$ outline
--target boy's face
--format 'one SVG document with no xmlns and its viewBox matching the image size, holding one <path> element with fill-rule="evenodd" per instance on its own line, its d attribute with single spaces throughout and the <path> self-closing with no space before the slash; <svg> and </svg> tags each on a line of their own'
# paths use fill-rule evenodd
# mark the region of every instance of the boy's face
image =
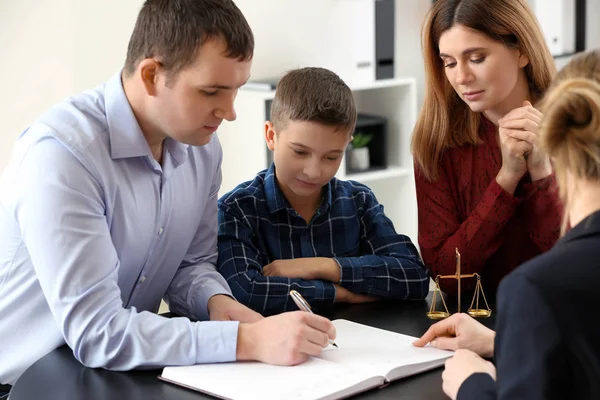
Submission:
<svg viewBox="0 0 600 400">
<path fill-rule="evenodd" d="M 336 173 L 342 160 L 344 152 L 350 140 L 350 133 L 342 131 L 340 127 L 324 125 L 316 122 L 306 121 L 289 121 L 285 129 L 276 132 L 271 122 L 267 121 L 265 127 L 267 145 L 273 153 L 273 157 L 276 168 L 276 176 L 279 184 L 289 201 L 293 202 L 297 200 L 310 202 L 321 196 L 321 190 L 333 177 Z"/>
<path fill-rule="evenodd" d="M 200 47 L 195 62 L 181 70 L 168 82 L 166 71 L 161 71 L 159 64 L 150 103 L 150 118 L 154 126 L 163 136 L 167 136 L 185 144 L 200 146 L 207 144 L 223 120 L 233 121 L 236 117 L 233 104 L 239 88 L 247 81 L 250 74 L 251 61 L 241 61 L 225 56 L 226 46 L 222 40 L 209 40 Z"/>
</svg>

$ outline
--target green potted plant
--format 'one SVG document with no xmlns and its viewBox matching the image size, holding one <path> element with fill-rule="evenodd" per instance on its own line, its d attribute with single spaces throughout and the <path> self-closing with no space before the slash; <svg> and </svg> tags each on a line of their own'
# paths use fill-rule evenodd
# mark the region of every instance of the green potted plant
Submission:
<svg viewBox="0 0 600 400">
<path fill-rule="evenodd" d="M 368 144 L 372 141 L 372 134 L 360 132 L 356 132 L 354 135 L 349 147 L 348 154 L 348 164 L 350 169 L 359 170 L 367 170 L 370 166 L 370 161 Z"/>
</svg>

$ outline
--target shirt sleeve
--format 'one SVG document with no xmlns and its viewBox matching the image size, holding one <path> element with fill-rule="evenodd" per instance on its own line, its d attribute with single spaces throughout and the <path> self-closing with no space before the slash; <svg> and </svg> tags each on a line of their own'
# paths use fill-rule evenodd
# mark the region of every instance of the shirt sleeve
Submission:
<svg viewBox="0 0 600 400">
<path fill-rule="evenodd" d="M 430 182 L 425 178 L 419 167 L 415 165 L 415 175 L 418 209 L 419 243 L 425 265 L 432 271 L 432 275 L 451 275 L 455 273 L 456 264 L 455 249 L 458 248 L 461 254 L 461 267 L 463 273 L 479 273 L 490 256 L 496 252 L 503 243 L 504 237 L 501 233 L 507 223 L 513 216 L 521 201 L 505 191 L 493 178 L 480 201 L 464 221 L 460 219 L 459 208 L 451 190 L 449 178 L 440 167 L 440 175 L 436 181 Z"/>
<path fill-rule="evenodd" d="M 372 192 L 366 191 L 361 193 L 362 201 L 358 217 L 361 225 L 360 242 L 360 257 L 341 257 L 335 258 L 341 269 L 340 285 L 353 292 L 378 297 L 398 299 L 422 299 L 427 296 L 429 288 L 429 276 L 416 248 L 409 237 L 396 233 L 392 221 L 385 215 L 383 207 L 377 200 Z"/>
<path fill-rule="evenodd" d="M 333 283 L 320 280 L 306 280 L 298 278 L 274 277 L 267 277 L 262 275 L 262 268 L 265 262 L 253 241 L 255 233 L 251 226 L 244 218 L 241 213 L 225 204 L 219 204 L 219 216 L 218 265 L 219 271 L 227 280 L 237 300 L 265 316 L 298 309 L 289 295 L 290 290 L 297 290 L 315 310 L 334 304 L 336 291 Z"/>
<path fill-rule="evenodd" d="M 196 320 L 205 320 L 209 318 L 207 306 L 209 300 L 213 295 L 222 294 L 232 296 L 229 286 L 223 277 L 216 269 L 217 255 L 217 232 L 218 228 L 217 211 L 218 192 L 221 184 L 221 163 L 222 153 L 220 145 L 216 144 L 217 153 L 214 178 L 211 186 L 208 200 L 202 214 L 202 218 L 188 251 L 173 279 L 164 298 L 169 305 L 170 311 L 180 315 L 184 315 Z"/>
<path fill-rule="evenodd" d="M 547 251 L 555 244 L 559 237 L 563 214 L 563 208 L 558 195 L 558 187 L 556 181 L 555 175 L 551 174 L 550 176 L 524 185 L 524 205 L 527 211 L 525 214 L 526 225 L 531 239 L 537 245 L 541 252 Z"/>
<path fill-rule="evenodd" d="M 152 313 L 123 308 L 118 279 L 120 265 L 118 256 L 113 245 L 105 214 L 103 186 L 92 164 L 70 152 L 54 138 L 44 137 L 31 145 L 18 168 L 14 185 L 14 214 L 49 308 L 68 345 L 72 348 L 75 357 L 83 364 L 90 367 L 102 367 L 115 370 L 127 370 L 139 367 L 155 367 L 167 365 L 183 365 L 207 362 L 231 361 L 235 359 L 238 323 L 232 322 L 212 322 L 194 323 L 186 318 L 167 319 Z"/>
<path fill-rule="evenodd" d="M 498 384 L 494 384 L 494 396 L 485 397 L 483 393 L 490 390 L 491 386 L 489 382 L 476 386 L 468 383 L 469 379 L 465 383 L 469 388 L 463 392 L 462 385 L 459 391 L 459 400 L 490 398 L 505 399 L 522 399 L 535 400 L 568 398 L 570 394 L 561 392 L 560 387 L 570 387 L 564 381 L 569 379 L 569 368 L 561 354 L 561 335 L 555 318 L 540 289 L 523 274 L 513 273 L 503 280 L 498 290 L 498 315 L 495 354 Z"/>
</svg>

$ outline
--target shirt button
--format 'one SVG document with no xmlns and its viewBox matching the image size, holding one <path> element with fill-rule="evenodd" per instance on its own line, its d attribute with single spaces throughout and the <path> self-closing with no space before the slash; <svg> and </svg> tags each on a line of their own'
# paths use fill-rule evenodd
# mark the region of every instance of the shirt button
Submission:
<svg viewBox="0 0 600 400">
<path fill-rule="evenodd" d="M 158 232 L 158 233 L 160 236 L 163 232 L 163 228 L 161 227 Z"/>
<path fill-rule="evenodd" d="M 139 280 L 140 285 L 141 284 L 145 282 L 146 278 L 145 276 L 141 276 Z"/>
</svg>

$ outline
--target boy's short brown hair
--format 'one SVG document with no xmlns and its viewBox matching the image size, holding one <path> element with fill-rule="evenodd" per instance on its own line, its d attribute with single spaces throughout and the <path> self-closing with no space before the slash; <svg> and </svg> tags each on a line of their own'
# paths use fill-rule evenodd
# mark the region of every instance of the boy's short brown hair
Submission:
<svg viewBox="0 0 600 400">
<path fill-rule="evenodd" d="M 277 85 L 275 96 L 271 108 L 271 121 L 276 129 L 280 130 L 285 129 L 289 121 L 311 121 L 330 126 L 337 126 L 345 133 L 351 134 L 355 127 L 357 116 L 354 98 L 351 90 L 338 75 L 327 69 L 314 67 L 308 67 L 290 71 L 283 77 Z"/>
<path fill-rule="evenodd" d="M 146 0 L 139 12 L 135 26 L 129 42 L 124 70 L 126 76 L 132 75 L 141 60 L 148 58 L 157 58 L 168 73 L 169 77 L 173 77 L 181 70 L 194 62 L 197 52 L 201 45 L 210 40 L 219 39 L 225 42 L 227 57 L 236 58 L 242 61 L 250 60 L 253 56 L 254 46 L 253 34 L 244 16 L 232 0 Z"/>
</svg>

